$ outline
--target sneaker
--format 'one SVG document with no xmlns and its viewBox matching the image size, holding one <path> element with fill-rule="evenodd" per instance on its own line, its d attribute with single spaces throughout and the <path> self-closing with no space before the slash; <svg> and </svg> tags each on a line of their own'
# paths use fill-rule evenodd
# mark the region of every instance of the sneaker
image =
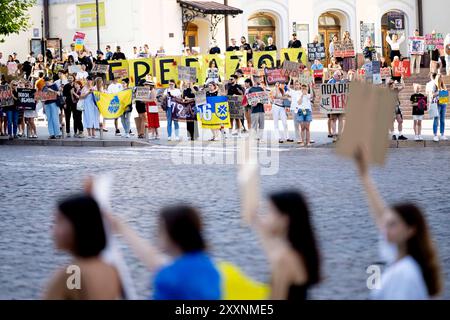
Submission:
<svg viewBox="0 0 450 320">
<path fill-rule="evenodd" d="M 128 134 L 124 136 L 126 137 L 124 138 L 129 139 L 130 137 L 130 135 Z"/>
<path fill-rule="evenodd" d="M 54 140 L 57 138 L 55 136 L 51 136 L 50 135 L 49 140 Z"/>
<path fill-rule="evenodd" d="M 441 141 L 448 141 L 448 138 L 444 135 L 443 134 L 440 138 Z"/>
<path fill-rule="evenodd" d="M 419 139 L 419 141 L 424 141 L 424 139 L 420 134 Z"/>
<path fill-rule="evenodd" d="M 398 140 L 400 140 L 405 141 L 409 139 L 404 136 L 405 135 L 400 135 L 402 136 L 399 136 Z"/>
<path fill-rule="evenodd" d="M 71 138 L 71 134 L 67 134 L 66 137 L 67 138 Z M 76 135 L 73 136 L 76 137 Z"/>
<path fill-rule="evenodd" d="M 420 138 L 417 134 L 414 139 L 416 141 L 420 141 Z"/>
<path fill-rule="evenodd" d="M 289 143 L 293 143 L 295 141 L 292 139 L 287 139 L 288 144 Z"/>
<path fill-rule="evenodd" d="M 14 140 L 14 138 L 11 134 L 11 136 L 9 136 L 9 140 Z"/>
<path fill-rule="evenodd" d="M 121 136 L 121 134 L 120 130 L 117 129 L 115 133 L 116 136 Z"/>
<path fill-rule="evenodd" d="M 130 130 L 129 134 L 132 136 L 135 136 L 135 133 L 134 133 Z"/>
<path fill-rule="evenodd" d="M 172 138 L 170 137 L 168 137 L 168 141 L 171 142 L 172 140 Z"/>
<path fill-rule="evenodd" d="M 439 140 L 438 136 L 434 136 L 433 141 L 435 142 L 439 142 Z"/>
<path fill-rule="evenodd" d="M 176 137 L 175 140 L 176 141 L 180 141 L 180 137 Z"/>
<path fill-rule="evenodd" d="M 330 134 L 329 133 L 328 138 L 333 138 L 333 135 Z"/>
<path fill-rule="evenodd" d="M 397 136 L 395 135 L 393 135 L 392 138 L 393 141 L 397 141 Z"/>
<path fill-rule="evenodd" d="M 280 139 L 279 142 L 279 144 L 283 144 L 284 142 L 285 141 Z"/>
</svg>

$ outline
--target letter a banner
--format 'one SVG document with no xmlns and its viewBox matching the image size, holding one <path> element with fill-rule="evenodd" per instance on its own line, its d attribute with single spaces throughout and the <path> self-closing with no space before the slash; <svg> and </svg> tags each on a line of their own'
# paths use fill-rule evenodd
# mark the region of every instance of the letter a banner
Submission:
<svg viewBox="0 0 450 320">
<path fill-rule="evenodd" d="M 211 129 L 231 128 L 230 114 L 229 109 L 228 101 L 228 97 L 224 96 L 220 96 L 216 97 L 207 97 L 207 104 L 197 106 L 197 118 L 202 128 Z"/>
<path fill-rule="evenodd" d="M 98 92 L 94 92 L 95 100 L 100 113 L 104 119 L 116 119 L 120 117 L 126 110 L 128 106 L 132 104 L 132 90 L 128 89 L 118 93 L 119 94 L 110 94 Z"/>
</svg>

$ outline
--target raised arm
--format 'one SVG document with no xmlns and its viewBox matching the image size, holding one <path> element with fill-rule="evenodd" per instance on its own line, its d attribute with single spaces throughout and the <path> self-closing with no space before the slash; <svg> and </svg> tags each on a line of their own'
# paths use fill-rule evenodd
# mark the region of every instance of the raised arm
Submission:
<svg viewBox="0 0 450 320">
<path fill-rule="evenodd" d="M 355 156 L 355 161 L 358 168 L 360 177 L 368 198 L 369 206 L 371 207 L 374 219 L 379 229 L 382 230 L 384 229 L 384 216 L 388 208 L 386 204 L 382 198 L 369 173 L 369 171 L 366 151 L 361 147 Z"/>
</svg>

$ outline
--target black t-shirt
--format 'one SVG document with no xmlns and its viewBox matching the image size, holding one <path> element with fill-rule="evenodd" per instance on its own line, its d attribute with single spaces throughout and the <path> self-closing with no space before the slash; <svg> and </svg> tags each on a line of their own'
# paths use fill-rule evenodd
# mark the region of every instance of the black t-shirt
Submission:
<svg viewBox="0 0 450 320">
<path fill-rule="evenodd" d="M 251 47 L 250 44 L 246 43 L 242 45 L 241 45 L 240 49 L 246 52 L 247 54 L 247 61 L 250 60 L 252 60 L 253 56 L 253 52 Z M 248 52 L 250 49 L 250 53 Z"/>
<path fill-rule="evenodd" d="M 186 99 L 195 99 L 195 94 L 191 88 L 188 88 L 183 91 L 183 97 Z"/>
<path fill-rule="evenodd" d="M 226 51 L 228 52 L 239 51 L 240 49 L 240 47 L 238 46 L 229 46 Z"/>
<path fill-rule="evenodd" d="M 252 113 L 264 113 L 264 106 L 262 103 L 258 103 L 255 107 L 251 106 L 252 109 Z M 260 87 L 254 87 L 250 88 L 248 93 L 264 92 L 264 90 Z"/>
<path fill-rule="evenodd" d="M 270 45 L 265 47 L 265 51 L 276 51 L 277 49 L 278 48 L 274 45 Z"/>
<path fill-rule="evenodd" d="M 413 106 L 413 115 L 418 115 L 416 116 L 424 115 L 425 111 L 427 108 L 427 100 L 426 96 L 420 93 L 416 94 L 413 94 L 410 99 L 411 102 Z"/>
<path fill-rule="evenodd" d="M 440 57 L 440 54 L 439 49 L 436 49 L 432 51 L 431 56 L 431 60 L 434 61 L 439 61 Z"/>
<path fill-rule="evenodd" d="M 227 94 L 228 96 L 239 95 L 243 95 L 244 89 L 238 84 L 233 84 L 235 85 L 229 84 L 228 87 Z"/>
<path fill-rule="evenodd" d="M 65 98 L 66 103 L 68 107 L 70 106 L 74 106 L 75 104 L 72 98 L 71 90 L 73 89 L 73 85 L 69 83 L 63 87 L 63 95 Z"/>
<path fill-rule="evenodd" d="M 210 91 L 206 92 L 206 97 L 214 97 L 218 96 L 218 91 L 212 92 L 208 92 Z"/>
<path fill-rule="evenodd" d="M 298 40 L 293 41 L 295 40 L 291 40 L 288 45 L 288 48 L 301 48 L 302 46 L 302 45 L 301 41 L 297 39 Z"/>
<path fill-rule="evenodd" d="M 220 54 L 221 52 L 220 48 L 218 47 L 215 47 L 211 48 L 209 53 L 212 54 Z"/>
<path fill-rule="evenodd" d="M 86 71 L 89 72 L 92 70 L 93 64 L 90 58 L 86 56 L 85 57 L 79 58 L 79 63 L 86 66 Z"/>
<path fill-rule="evenodd" d="M 125 54 L 122 52 L 115 52 L 112 57 L 112 60 L 126 60 Z"/>
</svg>

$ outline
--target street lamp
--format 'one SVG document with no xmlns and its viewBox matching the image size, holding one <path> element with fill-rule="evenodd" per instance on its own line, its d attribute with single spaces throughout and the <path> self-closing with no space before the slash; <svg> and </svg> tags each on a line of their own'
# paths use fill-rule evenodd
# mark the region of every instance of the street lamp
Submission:
<svg viewBox="0 0 450 320">
<path fill-rule="evenodd" d="M 100 31 L 99 14 L 99 0 L 96 0 L 96 19 L 97 37 L 97 50 L 100 50 Z"/>
</svg>

